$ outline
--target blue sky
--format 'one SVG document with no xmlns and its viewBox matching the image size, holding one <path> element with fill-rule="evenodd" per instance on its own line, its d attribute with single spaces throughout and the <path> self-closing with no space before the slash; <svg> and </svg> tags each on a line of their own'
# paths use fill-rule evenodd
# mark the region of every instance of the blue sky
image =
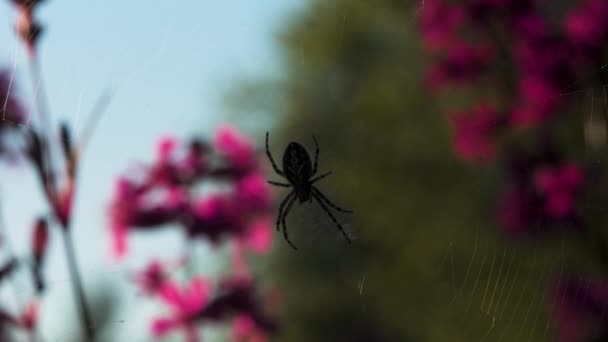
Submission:
<svg viewBox="0 0 608 342">
<path fill-rule="evenodd" d="M 124 309 L 119 319 L 128 321 L 116 329 L 118 340 L 148 341 L 146 324 L 151 312 L 158 312 L 158 307 L 136 297 L 126 278 L 127 271 L 154 255 L 176 256 L 182 245 L 179 236 L 170 232 L 131 239 L 133 257 L 118 266 L 108 261 L 108 239 L 105 212 L 115 178 L 134 160 L 150 160 L 156 139 L 162 134 L 169 133 L 184 136 L 199 132 L 209 133 L 221 121 L 224 113 L 221 96 L 233 80 L 252 75 L 280 73 L 278 48 L 274 36 L 303 2 L 295 0 L 259 0 L 191 1 L 121 0 L 85 1 L 46 1 L 40 8 L 39 17 L 46 27 L 41 46 L 42 67 L 53 118 L 68 120 L 77 134 L 81 130 L 86 117 L 97 98 L 108 88 L 113 92 L 111 105 L 99 125 L 84 157 L 75 210 L 74 235 L 86 286 L 90 288 L 103 281 L 122 289 Z M 0 183 L 4 214 L 9 228 L 9 237 L 20 253 L 27 251 L 30 226 L 34 216 L 45 208 L 32 174 L 21 169 L 3 169 Z M 54 232 L 47 268 L 50 289 L 42 306 L 42 330 L 48 341 L 59 341 L 71 332 L 64 322 L 75 314 L 61 247 L 60 236 Z M 14 13 L 6 1 L 0 1 L 0 67 L 15 66 L 17 85 L 26 100 L 30 101 L 31 86 L 26 62 L 13 34 Z M 0 300 L 14 308 L 11 295 L 3 291 Z M 218 271 L 211 258 L 202 272 Z M 28 282 L 24 274 L 18 280 L 24 287 Z M 201 248 L 200 255 L 207 255 L 207 249 Z"/>
</svg>

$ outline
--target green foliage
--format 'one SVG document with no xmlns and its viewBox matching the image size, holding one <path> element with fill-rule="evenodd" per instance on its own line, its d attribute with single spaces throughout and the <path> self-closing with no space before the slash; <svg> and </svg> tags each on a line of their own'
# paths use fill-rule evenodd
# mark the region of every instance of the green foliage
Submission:
<svg viewBox="0 0 608 342">
<path fill-rule="evenodd" d="M 278 130 L 271 130 L 270 143 L 275 159 L 280 159 L 287 143 L 293 140 L 304 144 L 313 152 L 312 134 L 316 135 L 321 148 L 319 173 L 333 170 L 334 174 L 318 184 L 327 196 L 341 206 L 354 209 L 355 213 L 338 215 L 339 221 L 349 224 L 357 237 L 352 245 L 347 245 L 329 219 L 314 203 L 295 206 L 287 221 L 291 239 L 300 250 L 292 251 L 278 232 L 272 266 L 273 281 L 284 290 L 283 334 L 276 341 L 551 341 L 551 321 L 547 312 L 550 295 L 546 287 L 563 269 L 564 249 L 575 255 L 566 234 L 542 241 L 505 241 L 494 220 L 500 174 L 498 167 L 471 168 L 452 158 L 448 124 L 437 98 L 426 89 L 423 83 L 426 58 L 420 49 L 416 24 L 418 5 L 411 1 L 378 0 L 374 1 L 318 0 L 294 20 L 280 37 L 285 53 L 285 76 L 273 86 L 261 79 L 259 91 L 241 92 L 240 105 L 276 99 L 268 108 L 280 115 Z"/>
</svg>

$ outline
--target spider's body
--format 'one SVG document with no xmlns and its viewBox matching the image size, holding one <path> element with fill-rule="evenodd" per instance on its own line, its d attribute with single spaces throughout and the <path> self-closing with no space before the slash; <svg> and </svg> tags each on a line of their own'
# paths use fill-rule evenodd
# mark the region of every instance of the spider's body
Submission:
<svg viewBox="0 0 608 342">
<path fill-rule="evenodd" d="M 279 230 L 279 224 L 282 223 L 284 236 L 287 242 L 295 249 L 297 248 L 290 241 L 288 237 L 286 223 L 286 217 L 297 198 L 300 203 L 311 202 L 314 198 L 321 207 L 330 217 L 350 244 L 349 238 L 327 207 L 326 204 L 341 212 L 352 213 L 352 211 L 343 209 L 334 204 L 312 184 L 332 173 L 329 172 L 311 179 L 317 172 L 319 149 L 316 139 L 313 137 L 316 147 L 314 166 L 307 151 L 301 144 L 294 142 L 289 143 L 283 155 L 283 171 L 279 170 L 273 159 L 268 146 L 268 132 L 266 135 L 266 153 L 276 173 L 280 176 L 285 178 L 289 183 L 282 183 L 271 181 L 267 181 L 271 184 L 287 188 L 292 187 L 293 189 L 282 202 L 279 209 L 279 213 L 276 224 L 277 230 Z"/>
<path fill-rule="evenodd" d="M 303 203 L 307 201 L 312 201 L 311 190 L 311 185 L 309 182 L 313 172 L 311 159 L 305 148 L 301 145 L 295 142 L 291 142 L 286 149 L 283 156 L 283 170 L 285 174 L 285 177 L 294 188 L 300 203 Z"/>
</svg>

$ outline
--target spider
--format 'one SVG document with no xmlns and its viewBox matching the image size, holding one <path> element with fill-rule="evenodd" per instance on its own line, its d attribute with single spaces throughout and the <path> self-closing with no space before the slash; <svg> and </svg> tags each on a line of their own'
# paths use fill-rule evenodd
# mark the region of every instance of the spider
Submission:
<svg viewBox="0 0 608 342">
<path fill-rule="evenodd" d="M 280 205 L 276 225 L 277 232 L 280 230 L 279 224 L 282 223 L 284 238 L 293 249 L 298 250 L 289 239 L 286 224 L 286 218 L 297 198 L 301 204 L 308 201 L 310 204 L 314 198 L 320 206 L 330 217 L 344 236 L 348 243 L 352 243 L 340 224 L 328 209 L 327 205 L 341 212 L 350 213 L 354 211 L 343 209 L 334 204 L 312 184 L 330 175 L 332 171 L 323 174 L 311 179 L 317 172 L 319 148 L 316 138 L 312 136 L 316 147 L 314 165 L 312 165 L 310 156 L 306 150 L 301 144 L 294 142 L 289 143 L 283 155 L 283 172 L 278 168 L 271 154 L 268 141 L 269 135 L 267 131 L 266 136 L 266 153 L 270 161 L 275 172 L 280 176 L 286 179 L 290 183 L 282 183 L 269 180 L 268 183 L 276 186 L 288 188 L 293 187 L 293 189 L 284 199 Z"/>
</svg>

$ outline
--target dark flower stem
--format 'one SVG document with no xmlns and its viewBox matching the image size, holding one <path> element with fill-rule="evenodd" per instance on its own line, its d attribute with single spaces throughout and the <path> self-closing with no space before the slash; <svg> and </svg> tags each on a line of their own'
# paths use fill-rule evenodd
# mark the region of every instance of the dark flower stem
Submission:
<svg viewBox="0 0 608 342">
<path fill-rule="evenodd" d="M 86 341 L 94 342 L 94 331 L 91 316 L 87 306 L 86 299 L 78 267 L 69 221 L 62 226 L 62 232 L 64 243 L 64 248 L 68 266 L 71 281 L 80 313 L 86 337 Z M 42 76 L 36 50 L 30 56 L 30 64 L 32 79 L 38 112 L 42 126 L 42 130 L 46 135 L 47 142 L 51 140 L 52 134 L 49 108 L 44 86 L 42 80 Z M 46 149 L 44 155 L 47 159 L 45 163 L 47 169 L 43 170 L 48 178 L 47 191 L 48 199 L 52 202 L 57 199 L 57 192 L 53 165 L 52 160 L 50 144 L 46 142 L 44 145 Z"/>
<path fill-rule="evenodd" d="M 90 313 L 89 313 L 81 278 L 78 268 L 72 237 L 69 229 L 62 229 L 62 233 L 64 241 L 64 248 L 68 265 L 71 282 L 75 293 L 82 321 L 85 331 L 86 340 L 91 342 L 94 341 L 94 334 L 93 325 Z"/>
</svg>

